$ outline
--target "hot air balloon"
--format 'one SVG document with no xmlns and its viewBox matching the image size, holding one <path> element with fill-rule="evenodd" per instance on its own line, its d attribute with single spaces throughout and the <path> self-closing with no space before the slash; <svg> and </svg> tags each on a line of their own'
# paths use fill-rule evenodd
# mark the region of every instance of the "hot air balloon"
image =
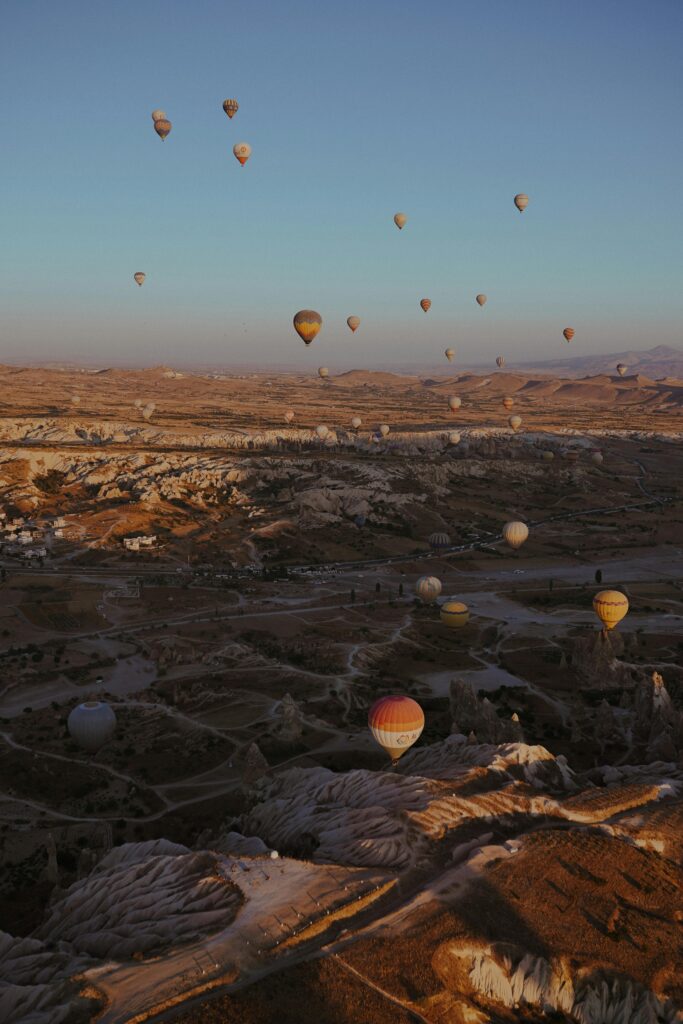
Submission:
<svg viewBox="0 0 683 1024">
<path fill-rule="evenodd" d="M 476 297 L 476 301 L 479 305 L 483 307 L 485 304 L 487 300 L 487 296 L 484 294 L 478 294 Z"/>
<path fill-rule="evenodd" d="M 94 753 L 101 748 L 114 733 L 116 726 L 116 717 L 114 711 L 107 703 L 96 700 L 89 700 L 74 707 L 67 719 L 67 728 L 70 735 L 75 742 L 86 751 Z"/>
<path fill-rule="evenodd" d="M 142 401 L 139 397 L 134 400 L 134 406 L 139 409 L 142 405 Z"/>
<path fill-rule="evenodd" d="M 508 545 L 515 550 L 522 546 L 528 538 L 529 532 L 528 528 L 525 523 L 518 521 L 510 521 L 504 525 L 502 532 L 503 538 Z"/>
<path fill-rule="evenodd" d="M 229 119 L 232 119 L 235 114 L 239 109 L 239 105 L 236 99 L 225 99 L 222 105 L 225 112 Z"/>
<path fill-rule="evenodd" d="M 407 221 L 407 214 L 399 212 L 394 215 L 394 222 L 400 231 L 402 229 Z"/>
<path fill-rule="evenodd" d="M 601 452 L 597 451 L 591 454 L 591 458 L 592 462 L 596 465 L 601 465 L 603 462 L 603 456 Z"/>
<path fill-rule="evenodd" d="M 146 276 L 145 272 L 137 272 L 133 275 L 136 283 L 140 286 L 144 283 Z"/>
<path fill-rule="evenodd" d="M 605 631 L 613 629 L 625 616 L 629 609 L 629 601 L 623 593 L 613 590 L 602 590 L 593 597 L 593 609 L 600 620 Z"/>
<path fill-rule="evenodd" d="M 449 444 L 454 445 L 460 444 L 461 436 L 458 432 L 451 432 L 448 437 Z"/>
<path fill-rule="evenodd" d="M 567 342 L 571 342 L 575 334 L 575 330 L 571 327 L 567 327 L 562 332 Z"/>
<path fill-rule="evenodd" d="M 419 704 L 410 697 L 393 695 L 379 698 L 370 709 L 368 717 L 368 725 L 374 740 L 386 751 L 394 765 L 403 753 L 416 742 L 424 728 L 424 714 Z"/>
<path fill-rule="evenodd" d="M 329 430 L 327 426 L 323 424 L 319 424 L 315 429 L 316 434 L 321 440 L 325 440 L 329 434 Z"/>
<path fill-rule="evenodd" d="M 354 430 L 358 430 L 362 423 L 362 419 L 358 416 L 354 416 L 351 420 L 351 426 Z"/>
<path fill-rule="evenodd" d="M 524 194 L 517 194 L 514 198 L 515 205 L 520 212 L 523 212 L 528 205 L 529 201 L 528 195 Z"/>
<path fill-rule="evenodd" d="M 321 379 L 325 379 L 329 377 L 329 369 L 326 367 L 319 367 L 318 374 Z"/>
<path fill-rule="evenodd" d="M 347 319 L 347 324 L 351 331 L 354 332 L 356 331 L 360 324 L 360 317 L 351 315 Z"/>
<path fill-rule="evenodd" d="M 628 371 L 628 367 L 622 363 L 616 365 L 616 369 L 620 377 L 624 377 Z"/>
<path fill-rule="evenodd" d="M 496 364 L 499 368 L 503 368 L 505 365 L 505 358 L 501 355 L 496 358 Z"/>
<path fill-rule="evenodd" d="M 447 549 L 451 544 L 450 536 L 447 533 L 438 531 L 431 534 L 428 539 L 430 547 L 434 550 Z"/>
<path fill-rule="evenodd" d="M 431 300 L 427 298 L 420 299 L 420 305 L 425 313 L 430 309 L 431 305 Z"/>
<path fill-rule="evenodd" d="M 239 142 L 233 148 L 233 152 L 236 158 L 243 167 L 245 165 L 251 154 L 252 150 L 250 144 L 243 142 Z"/>
<path fill-rule="evenodd" d="M 508 423 L 512 430 L 517 431 L 522 424 L 522 420 L 521 416 L 515 414 L 508 419 Z"/>
<path fill-rule="evenodd" d="M 440 608 L 440 620 L 451 629 L 460 629 L 467 625 L 469 618 L 469 610 L 467 605 L 458 601 L 446 601 Z"/>
<path fill-rule="evenodd" d="M 444 353 L 446 357 L 449 362 L 452 362 L 454 357 L 455 353 L 454 349 L 450 348 L 447 348 Z"/>
<path fill-rule="evenodd" d="M 424 576 L 419 578 L 416 584 L 415 589 L 416 594 L 426 603 L 434 603 L 440 594 L 442 587 L 441 581 L 437 578 L 433 576 Z"/>
<path fill-rule="evenodd" d="M 320 331 L 322 324 L 322 319 L 319 313 L 313 310 L 305 309 L 296 313 L 293 319 L 294 328 L 307 346 L 311 343 Z"/>
<path fill-rule="evenodd" d="M 504 397 L 502 401 L 502 405 L 506 410 L 510 410 L 514 405 L 514 401 L 512 397 Z"/>
<path fill-rule="evenodd" d="M 451 396 L 448 401 L 449 407 L 451 411 L 455 411 L 461 407 L 462 403 L 461 399 L 457 396 Z"/>
<path fill-rule="evenodd" d="M 295 419 L 295 414 L 293 410 L 287 410 L 284 414 L 284 419 L 286 423 L 290 423 Z"/>
<path fill-rule="evenodd" d="M 172 123 L 166 118 L 161 118 L 154 121 L 154 129 L 159 137 L 164 141 L 172 129 Z"/>
<path fill-rule="evenodd" d="M 150 420 L 155 410 L 155 403 L 151 402 L 146 405 L 142 410 L 142 415 L 145 420 Z"/>
<path fill-rule="evenodd" d="M 387 424 L 381 424 L 379 427 L 379 431 L 382 437 L 387 437 L 390 432 L 390 426 Z"/>
<path fill-rule="evenodd" d="M 164 111 L 159 109 L 155 109 L 151 115 L 153 122 L 160 120 L 166 120 L 166 115 Z"/>
</svg>

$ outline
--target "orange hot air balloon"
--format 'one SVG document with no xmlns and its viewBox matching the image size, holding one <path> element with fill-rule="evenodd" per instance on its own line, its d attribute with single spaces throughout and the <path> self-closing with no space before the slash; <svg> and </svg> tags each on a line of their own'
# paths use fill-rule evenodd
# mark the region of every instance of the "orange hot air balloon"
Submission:
<svg viewBox="0 0 683 1024">
<path fill-rule="evenodd" d="M 519 193 L 514 197 L 514 201 L 515 205 L 520 212 L 524 211 L 528 205 L 529 201 L 528 195 Z"/>
<path fill-rule="evenodd" d="M 136 283 L 140 286 L 144 283 L 146 276 L 145 272 L 136 272 L 133 276 Z"/>
<path fill-rule="evenodd" d="M 425 313 L 430 309 L 431 305 L 431 300 L 427 298 L 420 299 L 420 305 Z"/>
<path fill-rule="evenodd" d="M 392 695 L 379 698 L 370 709 L 368 717 L 368 725 L 374 739 L 387 753 L 395 765 L 402 754 L 414 744 L 421 734 L 425 723 L 424 714 L 419 704 L 410 697 L 397 695 Z"/>
<path fill-rule="evenodd" d="M 405 213 L 399 212 L 394 215 L 394 222 L 400 231 L 404 226 L 407 221 L 407 217 Z"/>
<path fill-rule="evenodd" d="M 567 342 L 572 342 L 571 341 L 575 335 L 575 331 L 572 327 L 568 327 L 563 330 L 563 335 Z"/>
<path fill-rule="evenodd" d="M 322 319 L 319 313 L 313 310 L 305 309 L 296 313 L 293 319 L 293 324 L 295 329 L 306 345 L 310 344 L 320 331 L 322 324 Z"/>
<path fill-rule="evenodd" d="M 360 324 L 360 318 L 357 316 L 349 316 L 347 319 L 347 324 L 351 331 L 355 332 Z"/>
<path fill-rule="evenodd" d="M 242 142 L 236 144 L 233 148 L 233 153 L 242 166 L 244 166 L 249 158 L 252 152 L 251 146 L 248 143 Z"/>
<path fill-rule="evenodd" d="M 154 123 L 154 129 L 157 134 L 163 141 L 169 134 L 172 128 L 170 120 L 163 118 L 159 118 Z"/>
<path fill-rule="evenodd" d="M 239 109 L 239 105 L 236 99 L 225 99 L 222 105 L 225 113 L 230 120 Z"/>
<path fill-rule="evenodd" d="M 503 406 L 506 410 L 510 410 L 514 406 L 514 402 L 513 398 L 509 397 L 504 397 L 502 401 Z"/>
<path fill-rule="evenodd" d="M 478 294 L 476 297 L 476 301 L 480 306 L 484 306 L 487 300 L 487 296 L 484 294 Z"/>
</svg>

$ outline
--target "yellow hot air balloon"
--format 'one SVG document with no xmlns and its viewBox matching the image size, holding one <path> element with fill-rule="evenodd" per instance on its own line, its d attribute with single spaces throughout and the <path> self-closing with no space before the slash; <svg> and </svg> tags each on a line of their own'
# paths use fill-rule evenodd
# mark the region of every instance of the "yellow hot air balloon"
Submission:
<svg viewBox="0 0 683 1024">
<path fill-rule="evenodd" d="M 500 368 L 502 369 L 505 365 L 505 358 L 501 355 L 496 358 L 496 365 Z"/>
<path fill-rule="evenodd" d="M 476 297 L 476 301 L 479 305 L 483 307 L 485 304 L 487 300 L 487 296 L 484 294 L 478 294 Z"/>
<path fill-rule="evenodd" d="M 351 420 L 351 426 L 354 430 L 358 430 L 362 423 L 362 419 L 358 416 L 354 416 Z"/>
<path fill-rule="evenodd" d="M 455 353 L 454 349 L 450 348 L 447 348 L 444 353 L 446 357 L 449 362 L 452 362 L 454 357 Z"/>
<path fill-rule="evenodd" d="M 293 319 L 294 328 L 307 346 L 311 343 L 320 331 L 322 324 L 322 319 L 319 313 L 313 310 L 305 309 L 296 313 Z"/>
<path fill-rule="evenodd" d="M 504 397 L 502 401 L 503 406 L 506 410 L 510 410 L 514 405 L 514 401 L 512 397 Z"/>
<path fill-rule="evenodd" d="M 507 544 L 515 550 L 521 547 L 528 538 L 529 532 L 528 528 L 525 523 L 518 521 L 510 521 L 504 525 L 502 532 L 503 538 Z"/>
<path fill-rule="evenodd" d="M 567 342 L 571 342 L 575 334 L 575 329 L 568 327 L 563 330 L 563 335 Z"/>
<path fill-rule="evenodd" d="M 236 99 L 225 99 L 222 105 L 225 112 L 229 119 L 232 119 L 234 115 L 239 109 L 239 105 Z"/>
<path fill-rule="evenodd" d="M 240 142 L 233 147 L 233 153 L 242 166 L 244 166 L 249 158 L 252 152 L 251 146 L 248 143 Z"/>
<path fill-rule="evenodd" d="M 386 751 L 394 765 L 403 753 L 416 742 L 424 728 L 424 714 L 419 704 L 407 696 L 392 695 L 379 698 L 370 709 L 368 717 L 368 725 L 373 738 Z"/>
<path fill-rule="evenodd" d="M 426 603 L 434 603 L 437 599 L 441 592 L 442 586 L 441 581 L 437 578 L 433 576 L 424 576 L 418 579 L 415 588 L 416 594 Z"/>
<path fill-rule="evenodd" d="M 318 374 L 320 378 L 325 379 L 329 377 L 329 369 L 326 367 L 320 367 L 318 370 Z"/>
<path fill-rule="evenodd" d="M 448 401 L 449 407 L 451 411 L 455 411 L 461 407 L 462 403 L 461 399 L 457 396 L 451 396 Z"/>
<path fill-rule="evenodd" d="M 347 324 L 351 331 L 354 332 L 356 331 L 360 324 L 360 317 L 352 315 L 347 318 Z"/>
<path fill-rule="evenodd" d="M 522 423 L 522 418 L 518 415 L 513 415 L 508 419 L 508 423 L 512 430 L 517 431 Z"/>
<path fill-rule="evenodd" d="M 165 118 L 161 118 L 154 121 L 154 129 L 157 134 L 163 141 L 169 134 L 172 128 L 171 121 Z"/>
<path fill-rule="evenodd" d="M 405 213 L 398 212 L 394 216 L 394 222 L 400 231 L 404 226 L 407 221 L 407 217 Z"/>
<path fill-rule="evenodd" d="M 295 419 L 295 414 L 293 410 L 287 410 L 284 414 L 284 419 L 286 423 L 290 423 Z"/>
<path fill-rule="evenodd" d="M 446 601 L 440 608 L 440 620 L 451 629 L 460 629 L 467 625 L 469 618 L 469 610 L 467 605 L 458 601 Z"/>
<path fill-rule="evenodd" d="M 136 283 L 140 286 L 144 283 L 146 276 L 145 272 L 136 272 L 133 276 Z"/>
<path fill-rule="evenodd" d="M 430 309 L 431 305 L 431 300 L 427 298 L 420 299 L 420 305 L 425 313 Z"/>
<path fill-rule="evenodd" d="M 593 597 L 593 609 L 602 623 L 605 631 L 612 630 L 625 616 L 629 609 L 629 601 L 623 593 L 613 590 L 602 590 Z"/>
<path fill-rule="evenodd" d="M 514 198 L 515 205 L 520 212 L 524 211 L 528 205 L 529 201 L 528 195 L 524 194 L 517 194 Z"/>
<path fill-rule="evenodd" d="M 390 432 L 390 426 L 387 424 L 381 424 L 379 427 L 379 431 L 382 437 L 387 437 Z"/>
</svg>

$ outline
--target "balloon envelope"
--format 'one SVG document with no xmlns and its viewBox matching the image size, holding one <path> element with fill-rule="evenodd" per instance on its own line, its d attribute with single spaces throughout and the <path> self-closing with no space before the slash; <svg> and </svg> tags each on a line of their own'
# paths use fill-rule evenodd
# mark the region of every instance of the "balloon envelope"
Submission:
<svg viewBox="0 0 683 1024">
<path fill-rule="evenodd" d="M 360 324 L 360 318 L 357 316 L 349 316 L 347 319 L 347 324 L 351 331 L 355 332 Z"/>
<path fill-rule="evenodd" d="M 502 401 L 503 406 L 507 410 L 511 409 L 514 405 L 514 401 L 512 397 L 504 397 Z"/>
<path fill-rule="evenodd" d="M 451 543 L 450 537 L 447 533 L 438 531 L 433 533 L 429 536 L 429 543 L 431 548 L 435 550 L 444 549 L 449 547 Z"/>
<path fill-rule="evenodd" d="M 503 368 L 505 365 L 505 358 L 502 356 L 498 356 L 496 359 L 496 364 L 499 368 Z"/>
<path fill-rule="evenodd" d="M 522 422 L 522 418 L 518 415 L 512 415 L 508 421 L 509 425 L 512 429 L 516 431 L 520 427 Z"/>
<path fill-rule="evenodd" d="M 327 426 L 322 423 L 315 428 L 317 436 L 321 439 L 325 439 L 329 434 L 329 430 Z"/>
<path fill-rule="evenodd" d="M 394 222 L 400 231 L 402 229 L 407 221 L 407 217 L 405 213 L 398 212 L 394 216 Z"/>
<path fill-rule="evenodd" d="M 357 430 L 362 424 L 362 420 L 359 416 L 354 416 L 351 420 L 351 424 L 352 428 Z"/>
<path fill-rule="evenodd" d="M 529 534 L 529 530 L 525 523 L 518 521 L 510 521 L 504 525 L 502 532 L 503 538 L 510 547 L 517 549 L 522 546 L 527 539 Z"/>
<path fill-rule="evenodd" d="M 467 623 L 469 619 L 469 610 L 467 605 L 458 601 L 446 601 L 440 608 L 440 618 L 442 622 L 450 628 L 455 629 L 463 628 Z"/>
<path fill-rule="evenodd" d="M 237 111 L 239 109 L 239 105 L 236 99 L 225 99 L 222 105 L 225 113 L 231 119 Z"/>
<path fill-rule="evenodd" d="M 368 725 L 374 739 L 387 753 L 394 762 L 417 741 L 424 728 L 424 714 L 419 704 L 407 696 L 392 695 L 379 698 L 370 709 L 368 717 Z"/>
<path fill-rule="evenodd" d="M 153 122 L 160 120 L 167 120 L 166 115 L 164 111 L 159 109 L 155 109 L 151 115 Z"/>
<path fill-rule="evenodd" d="M 416 593 L 424 602 L 429 603 L 435 602 L 441 592 L 442 586 L 441 581 L 437 578 L 433 576 L 424 576 L 418 579 L 415 588 Z"/>
<path fill-rule="evenodd" d="M 619 363 L 616 367 L 618 373 L 622 378 L 627 372 L 628 368 L 625 364 Z"/>
<path fill-rule="evenodd" d="M 484 306 L 487 300 L 487 296 L 484 294 L 479 294 L 475 297 L 477 302 L 480 306 Z"/>
<path fill-rule="evenodd" d="M 134 279 L 138 286 L 142 286 L 145 280 L 146 276 L 144 272 L 136 272 L 134 275 Z"/>
<path fill-rule="evenodd" d="M 431 305 L 431 300 L 427 298 L 420 299 L 420 305 L 425 313 L 430 309 Z"/>
<path fill-rule="evenodd" d="M 593 609 L 606 630 L 611 630 L 622 620 L 629 610 L 629 601 L 623 593 L 613 590 L 602 590 L 593 597 Z"/>
<path fill-rule="evenodd" d="M 390 426 L 387 424 L 380 424 L 379 431 L 382 437 L 386 437 L 390 432 Z"/>
<path fill-rule="evenodd" d="M 563 330 L 563 334 L 568 343 L 573 339 L 575 333 L 575 329 L 568 327 Z"/>
<path fill-rule="evenodd" d="M 233 153 L 242 166 L 244 166 L 249 158 L 252 152 L 251 146 L 248 143 L 240 142 L 233 147 Z"/>
<path fill-rule="evenodd" d="M 599 452 L 594 452 L 591 456 L 592 462 L 597 465 L 601 465 L 603 462 L 603 455 Z"/>
<path fill-rule="evenodd" d="M 448 437 L 449 444 L 456 446 L 455 445 L 459 444 L 461 439 L 461 435 L 457 432 L 450 432 Z"/>
<path fill-rule="evenodd" d="M 523 212 L 528 205 L 529 201 L 528 195 L 524 194 L 517 194 L 514 198 L 515 205 L 520 212 Z"/>
<path fill-rule="evenodd" d="M 462 403 L 461 399 L 457 396 L 451 396 L 448 401 L 449 407 L 453 411 L 458 409 L 461 407 Z"/>
<path fill-rule="evenodd" d="M 329 377 L 329 369 L 326 367 L 320 367 L 318 370 L 318 374 L 320 378 L 324 379 L 328 377 Z"/>
<path fill-rule="evenodd" d="M 295 417 L 294 410 L 287 410 L 284 414 L 284 419 L 286 423 L 291 423 Z"/>
<path fill-rule="evenodd" d="M 448 361 L 450 362 L 453 360 L 455 353 L 454 349 L 450 348 L 447 348 L 444 353 Z"/>
<path fill-rule="evenodd" d="M 322 324 L 322 319 L 319 313 L 313 310 L 305 309 L 296 313 L 293 319 L 294 328 L 307 346 L 311 343 L 320 331 Z"/>
<path fill-rule="evenodd" d="M 172 128 L 171 122 L 165 118 L 154 121 L 154 129 L 159 137 L 163 140 L 168 136 Z"/>
<path fill-rule="evenodd" d="M 116 727 L 116 717 L 112 708 L 104 702 L 92 700 L 76 706 L 68 716 L 67 728 L 73 740 L 86 751 L 93 753 L 100 749 L 113 734 Z"/>
</svg>

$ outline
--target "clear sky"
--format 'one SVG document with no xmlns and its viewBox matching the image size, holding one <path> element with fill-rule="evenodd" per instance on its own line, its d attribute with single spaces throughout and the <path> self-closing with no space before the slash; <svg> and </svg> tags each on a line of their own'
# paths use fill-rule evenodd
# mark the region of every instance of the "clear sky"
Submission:
<svg viewBox="0 0 683 1024">
<path fill-rule="evenodd" d="M 573 355 L 680 343 L 683 336 L 683 174 L 683 2 L 676 0 L 245 0 L 4 0 L 0 14 L 0 361 L 80 360 L 98 364 L 256 364 L 298 367 L 437 363 L 449 344 L 462 360 L 565 358 L 562 328 L 574 326 Z M 304 306 L 322 313 L 324 329 L 308 350 L 292 330 L 292 315 Z M 150 112 L 165 109 L 174 129 L 163 144 L 154 133 Z M 233 159 L 232 145 L 244 139 L 254 152 L 244 169 Z M 221 110 L 222 99 L 235 96 L 241 109 L 231 122 Z M 520 215 L 512 203 L 515 192 L 529 193 L 530 207 Z M 349 314 L 361 316 L 361 328 L 353 336 L 344 323 Z M 410 217 L 401 233 L 391 219 L 399 209 Z M 137 269 L 148 273 L 141 290 L 131 279 Z M 474 303 L 478 291 L 490 297 L 484 310 Z M 434 303 L 426 316 L 418 306 L 425 295 Z"/>
</svg>

